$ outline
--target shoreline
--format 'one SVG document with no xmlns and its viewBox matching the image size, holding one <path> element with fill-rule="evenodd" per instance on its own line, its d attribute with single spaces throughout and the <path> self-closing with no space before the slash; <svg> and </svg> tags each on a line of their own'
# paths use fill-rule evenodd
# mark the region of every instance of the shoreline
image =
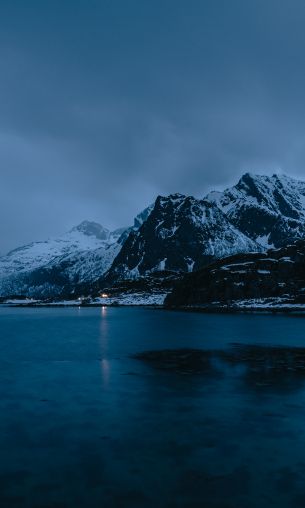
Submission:
<svg viewBox="0 0 305 508">
<path fill-rule="evenodd" d="M 163 305 L 153 304 L 138 304 L 134 303 L 124 304 L 114 304 L 104 303 L 106 304 L 98 303 L 73 304 L 65 303 L 27 303 L 23 304 L 19 303 L 18 304 L 10 303 L 1 303 L 0 307 L 11 308 L 47 308 L 45 307 L 52 308 L 93 308 L 91 307 L 100 308 L 108 307 L 112 308 L 139 307 L 152 308 L 163 309 L 164 307 Z"/>
<path fill-rule="evenodd" d="M 208 314 L 286 314 L 292 314 L 305 315 L 305 304 L 283 304 L 271 306 L 265 305 L 249 305 L 245 306 L 227 305 L 200 305 L 169 307 L 162 305 L 164 304 L 148 303 L 124 303 L 107 303 L 95 302 L 91 303 L 47 302 L 37 302 L 15 303 L 11 302 L 7 303 L 0 303 L 0 307 L 7 308 L 102 308 L 106 307 L 115 308 L 124 308 L 128 307 L 139 308 L 147 308 L 159 310 L 185 312 L 190 312 Z"/>
<path fill-rule="evenodd" d="M 305 316 L 305 306 L 297 304 L 292 304 L 285 306 L 286 305 L 278 306 L 249 306 L 245 307 L 229 306 L 191 306 L 169 307 L 164 307 L 164 310 L 203 313 L 228 314 L 263 314 L 289 314 L 293 313 Z"/>
</svg>

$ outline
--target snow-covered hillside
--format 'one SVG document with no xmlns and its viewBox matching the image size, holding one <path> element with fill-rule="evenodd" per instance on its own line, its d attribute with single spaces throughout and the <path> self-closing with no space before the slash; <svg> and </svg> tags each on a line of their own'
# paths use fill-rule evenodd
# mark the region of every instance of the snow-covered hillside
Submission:
<svg viewBox="0 0 305 508">
<path fill-rule="evenodd" d="M 72 255 L 82 252 L 94 251 L 101 249 L 100 253 L 118 240 L 118 236 L 116 232 L 111 232 L 94 222 L 84 221 L 79 225 L 60 237 L 30 244 L 16 249 L 4 256 L 0 257 L 0 278 L 23 272 L 31 271 L 46 265 L 60 257 Z"/>
<path fill-rule="evenodd" d="M 226 215 L 231 222 L 246 235 L 259 243 L 265 248 L 280 247 L 305 237 L 305 182 L 296 180 L 284 175 L 263 176 L 246 173 L 235 186 L 222 192 L 212 192 L 207 195 L 206 199 L 216 204 Z"/>
<path fill-rule="evenodd" d="M 151 205 L 141 212 L 134 220 L 133 226 L 110 231 L 96 222 L 84 221 L 62 236 L 42 242 L 35 242 L 11 251 L 7 255 L 0 257 L 0 296 L 15 295 L 26 295 L 30 297 L 47 298 L 73 293 L 74 289 L 86 285 L 90 285 L 101 278 L 106 271 L 111 267 L 113 261 L 119 252 L 123 244 L 131 231 L 136 231 L 147 218 L 152 208 Z"/>
<path fill-rule="evenodd" d="M 111 232 L 95 222 L 84 221 L 80 225 L 58 238 L 48 240 L 44 242 L 36 242 L 14 250 L 0 258 L 0 295 L 14 294 L 41 295 L 47 296 L 59 294 L 65 287 L 93 281 L 102 276 L 105 271 L 110 267 L 121 246 L 119 242 L 123 229 Z"/>
</svg>

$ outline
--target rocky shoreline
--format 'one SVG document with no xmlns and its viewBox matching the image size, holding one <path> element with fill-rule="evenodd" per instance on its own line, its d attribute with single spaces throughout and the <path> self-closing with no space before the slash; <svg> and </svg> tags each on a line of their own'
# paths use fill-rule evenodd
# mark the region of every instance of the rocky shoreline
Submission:
<svg viewBox="0 0 305 508">
<path fill-rule="evenodd" d="M 180 281 L 176 283 L 173 290 L 164 301 L 167 308 L 180 308 L 191 307 L 211 310 L 215 308 L 222 311 L 269 310 L 267 311 L 305 309 L 305 241 L 300 241 L 292 245 L 278 249 L 270 249 L 265 253 L 258 254 L 254 253 L 232 256 L 214 263 L 203 269 L 187 275 Z"/>
<path fill-rule="evenodd" d="M 46 302 L 42 301 L 30 302 L 15 302 L 13 301 L 1 303 L 0 307 L 29 308 L 41 308 L 45 307 L 52 308 L 67 308 L 76 307 L 80 308 L 105 307 L 140 307 L 163 310 L 203 313 L 232 314 L 254 313 L 283 314 L 287 314 L 296 313 L 301 315 L 305 313 L 305 304 L 293 303 L 265 302 L 249 301 L 230 304 L 211 304 L 175 306 L 168 307 L 162 303 L 152 299 L 133 301 L 129 299 L 121 301 L 106 302 L 100 301 L 64 301 Z"/>
</svg>

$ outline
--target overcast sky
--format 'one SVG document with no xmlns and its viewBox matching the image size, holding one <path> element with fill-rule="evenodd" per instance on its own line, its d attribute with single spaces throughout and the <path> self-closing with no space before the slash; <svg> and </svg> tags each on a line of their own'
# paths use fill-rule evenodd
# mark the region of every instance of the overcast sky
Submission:
<svg viewBox="0 0 305 508">
<path fill-rule="evenodd" d="M 283 172 L 305 179 L 305 2 L 300 0 L 30 0 L 0 0 L 0 253 L 33 240 L 42 240 L 62 233 L 85 219 L 95 220 L 110 228 L 128 225 L 135 214 L 161 194 L 177 192 L 202 196 L 212 188 L 223 188 L 233 183 L 246 171 L 265 173 Z"/>
</svg>

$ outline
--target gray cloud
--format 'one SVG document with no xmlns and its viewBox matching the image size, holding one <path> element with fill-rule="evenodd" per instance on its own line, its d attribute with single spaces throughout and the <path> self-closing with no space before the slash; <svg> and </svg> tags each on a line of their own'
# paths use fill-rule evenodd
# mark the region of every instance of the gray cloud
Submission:
<svg viewBox="0 0 305 508">
<path fill-rule="evenodd" d="M 267 173 L 284 172 L 301 178 L 305 178 L 305 104 L 304 100 L 305 74 L 303 59 L 305 40 L 303 25 L 305 6 L 301 1 L 256 0 L 206 1 L 158 0 L 154 2 L 92 0 L 40 2 L 34 0 L 9 2 L 4 0 L 0 7 L 0 211 L 0 253 L 26 242 L 62 233 L 85 218 L 96 220 L 111 228 L 129 224 L 134 216 L 160 193 L 181 192 L 202 196 L 212 188 L 222 188 L 235 182 L 241 173 L 248 170 Z"/>
</svg>

